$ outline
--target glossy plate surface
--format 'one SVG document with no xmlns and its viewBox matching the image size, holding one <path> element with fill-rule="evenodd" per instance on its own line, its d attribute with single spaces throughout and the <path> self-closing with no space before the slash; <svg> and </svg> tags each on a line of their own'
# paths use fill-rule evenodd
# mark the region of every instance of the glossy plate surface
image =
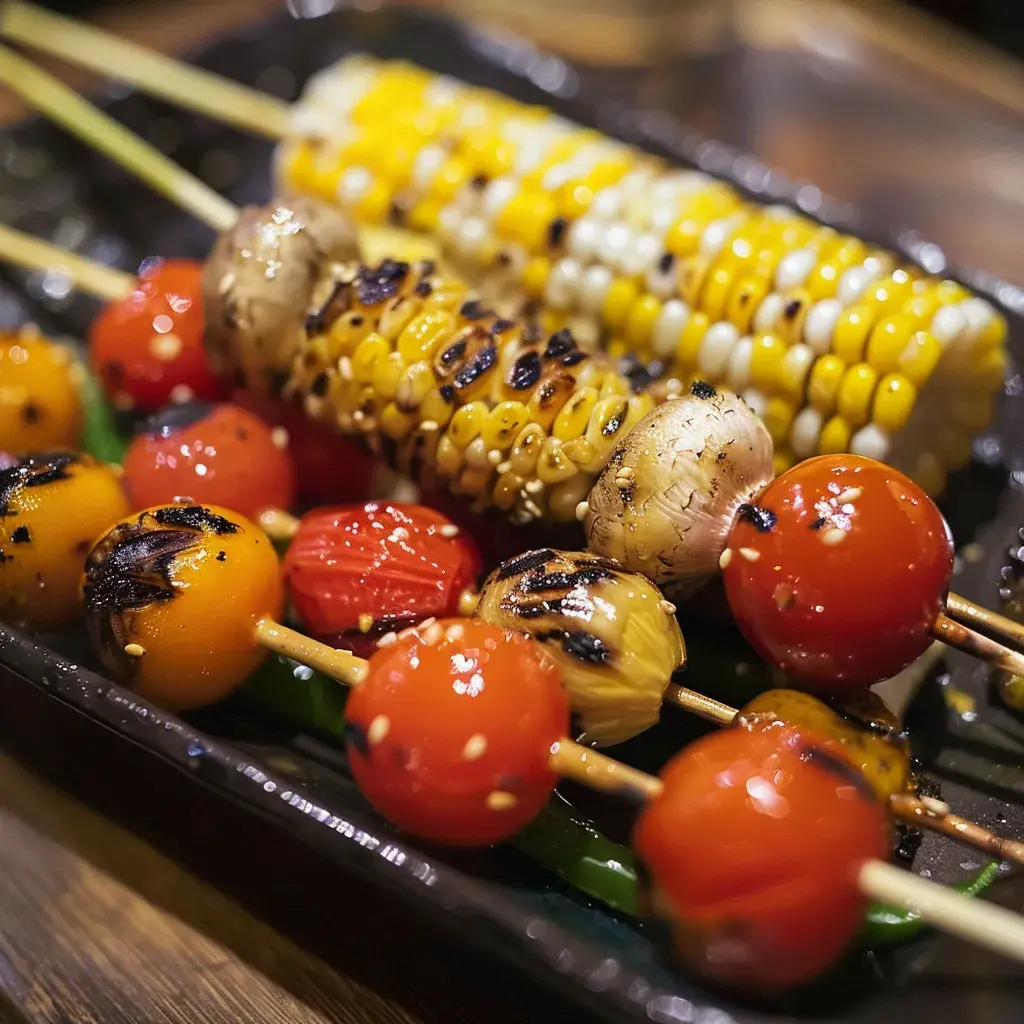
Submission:
<svg viewBox="0 0 1024 1024">
<path fill-rule="evenodd" d="M 456 861 L 399 840 L 370 812 L 346 774 L 343 757 L 328 745 L 274 727 L 236 707 L 177 721 L 88 670 L 88 654 L 63 641 L 58 651 L 0 627 L 0 658 L 7 687 L 38 689 L 108 728 L 95 728 L 96 743 L 132 742 L 181 768 L 183 787 L 200 781 L 301 837 L 348 871 L 391 889 L 489 957 L 512 963 L 534 979 L 560 987 L 578 1005 L 610 1019 L 755 1024 L 773 1019 L 893 1023 L 917 1012 L 930 1019 L 998 1024 L 1024 1016 L 1021 971 L 946 938 L 928 940 L 879 958 L 856 957 L 830 982 L 779 1009 L 745 1005 L 703 989 L 667 965 L 654 926 L 638 926 L 592 906 L 508 849 Z M 215 44 L 198 59 L 231 77 L 292 95 L 309 74 L 353 50 L 401 57 L 559 109 L 571 116 L 706 167 L 778 198 L 795 200 L 826 221 L 848 220 L 850 211 L 722 146 L 708 143 L 664 113 L 641 113 L 630 106 L 641 91 L 633 78 L 578 71 L 549 56 L 424 15 L 343 12 L 315 21 L 279 20 Z M 47 124 L 35 123 L 0 135 L 2 219 L 125 268 L 157 254 L 203 257 L 212 235 Z M 922 692 L 909 715 L 921 757 L 943 782 L 943 795 L 955 809 L 1001 831 L 1024 835 L 1024 724 L 990 703 L 990 679 L 972 660 L 954 655 Z M 944 507 L 961 544 L 974 541 L 954 583 L 959 592 L 992 604 L 1002 555 L 1024 521 L 1024 503 L 1006 467 L 1018 468 L 1024 448 L 1024 400 L 1014 375 L 998 425 L 977 447 L 979 462 L 954 482 Z M 242 204 L 268 197 L 271 146 L 129 93 L 111 101 L 112 112 Z M 8 326 L 33 319 L 46 331 L 82 337 L 96 304 L 66 294 L 60 279 L 7 273 L 0 291 L 0 320 Z M 916 866 L 942 881 L 959 880 L 975 872 L 980 859 L 971 851 L 927 837 Z M 655 767 L 687 734 L 683 718 L 668 714 L 670 720 L 624 752 L 638 763 Z M 713 687 L 723 700 L 738 699 L 740 680 L 726 672 L 701 674 L 694 665 L 692 686 Z M 1015 306 L 1022 294 L 991 275 L 964 272 L 961 277 Z M 1024 906 L 1024 889 L 1007 879 L 993 897 L 1017 908 Z M 935 251 L 911 233 L 893 240 L 909 252 L 934 261 Z"/>
</svg>

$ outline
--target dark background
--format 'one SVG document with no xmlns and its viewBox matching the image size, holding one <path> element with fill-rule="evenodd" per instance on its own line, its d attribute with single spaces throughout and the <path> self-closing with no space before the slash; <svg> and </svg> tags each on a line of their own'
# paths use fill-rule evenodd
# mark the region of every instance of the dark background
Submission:
<svg viewBox="0 0 1024 1024">
<path fill-rule="evenodd" d="M 937 15 L 1000 48 L 1024 57 L 1024 4 L 1019 0 L 906 0 L 910 5 Z M 41 0 L 44 6 L 69 14 L 83 15 L 102 7 L 111 7 L 128 2 L 138 5 L 139 0 Z M 175 5 L 173 0 L 147 0 L 151 3 L 161 3 L 171 17 Z"/>
</svg>

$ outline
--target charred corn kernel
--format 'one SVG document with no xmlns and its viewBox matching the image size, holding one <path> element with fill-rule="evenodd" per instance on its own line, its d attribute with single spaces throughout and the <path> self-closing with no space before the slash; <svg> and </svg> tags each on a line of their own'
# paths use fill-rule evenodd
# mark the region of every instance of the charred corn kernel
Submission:
<svg viewBox="0 0 1024 1024">
<path fill-rule="evenodd" d="M 539 454 L 546 438 L 545 430 L 535 423 L 529 423 L 518 435 L 513 445 L 510 461 L 512 471 L 523 478 L 528 478 L 533 475 Z"/>
<path fill-rule="evenodd" d="M 875 319 L 875 311 L 865 305 L 856 305 L 841 313 L 835 325 L 832 349 L 835 355 L 848 364 L 856 363 L 863 358 L 869 334 Z"/>
<path fill-rule="evenodd" d="M 841 381 L 837 396 L 837 411 L 852 428 L 860 427 L 868 421 L 871 403 L 878 381 L 878 373 L 867 363 L 859 363 L 848 368 Z"/>
<path fill-rule="evenodd" d="M 828 414 L 835 408 L 836 398 L 842 377 L 846 370 L 846 365 L 837 355 L 829 354 L 819 357 L 811 369 L 808 381 L 807 396 L 809 403 L 821 413 Z"/>
<path fill-rule="evenodd" d="M 602 309 L 602 319 L 609 329 L 616 331 L 624 328 L 628 317 L 639 296 L 639 288 L 631 279 L 620 277 L 613 280 L 604 298 Z"/>
<path fill-rule="evenodd" d="M 754 338 L 750 364 L 750 375 L 753 386 L 769 394 L 775 390 L 787 348 L 784 342 L 774 334 L 762 334 Z"/>
<path fill-rule="evenodd" d="M 583 435 L 600 395 L 595 387 L 586 387 L 578 390 L 566 403 L 555 418 L 552 430 L 553 437 L 561 441 L 569 441 Z"/>
<path fill-rule="evenodd" d="M 777 382 L 777 387 L 780 392 L 794 402 L 802 402 L 809 373 L 815 361 L 814 351 L 806 344 L 795 344 L 786 351 L 779 367 Z"/>
<path fill-rule="evenodd" d="M 786 343 L 794 344 L 802 339 L 804 322 L 812 302 L 808 293 L 802 289 L 798 289 L 787 294 L 781 315 L 776 329 Z"/>
<path fill-rule="evenodd" d="M 683 370 L 689 370 L 696 367 L 698 360 L 698 355 L 705 336 L 710 325 L 708 316 L 702 312 L 694 311 L 690 315 L 680 335 L 676 351 L 676 366 Z"/>
<path fill-rule="evenodd" d="M 918 389 L 928 380 L 935 369 L 942 355 L 942 347 L 934 335 L 926 331 L 917 331 L 910 338 L 897 359 L 898 368 Z"/>
<path fill-rule="evenodd" d="M 488 450 L 506 451 L 511 447 L 528 420 L 528 410 L 523 403 L 516 401 L 504 401 L 496 405 L 488 414 L 481 431 L 481 438 Z"/>
<path fill-rule="evenodd" d="M 450 336 L 453 322 L 452 316 L 445 310 L 432 310 L 414 317 L 405 328 L 399 337 L 397 347 L 398 352 L 404 360 L 410 363 L 422 360 L 430 360 L 441 341 Z M 402 308 L 406 308 L 407 304 L 403 304 Z"/>
<path fill-rule="evenodd" d="M 841 416 L 833 416 L 823 426 L 818 443 L 818 454 L 824 455 L 829 454 L 839 454 L 848 452 L 852 433 L 850 426 Z"/>
<path fill-rule="evenodd" d="M 899 368 L 899 360 L 905 350 L 909 340 L 915 331 L 916 321 L 907 314 L 896 314 L 884 318 L 876 322 L 869 335 L 866 350 L 866 361 L 870 363 L 879 374 L 892 373 Z"/>
<path fill-rule="evenodd" d="M 381 399 L 389 400 L 394 399 L 397 394 L 399 385 L 406 371 L 407 364 L 399 353 L 392 352 L 375 364 L 371 382 L 375 396 Z"/>
<path fill-rule="evenodd" d="M 872 422 L 889 434 L 897 433 L 904 427 L 912 412 L 917 398 L 917 389 L 904 375 L 893 373 L 882 378 L 876 390 L 873 402 L 871 418 Z"/>
<path fill-rule="evenodd" d="M 797 410 L 793 402 L 781 397 L 776 396 L 769 399 L 762 419 L 772 438 L 773 443 L 777 446 L 782 444 L 787 438 Z"/>
<path fill-rule="evenodd" d="M 371 332 L 356 348 L 351 357 L 350 363 L 354 379 L 361 384 L 368 384 L 372 382 L 376 365 L 386 359 L 390 352 L 390 346 L 384 338 L 375 332 Z"/>
<path fill-rule="evenodd" d="M 773 453 L 774 472 L 776 476 L 779 476 L 793 467 L 796 463 L 796 458 L 792 452 L 784 448 L 782 449 L 776 449 Z"/>
<path fill-rule="evenodd" d="M 768 293 L 770 286 L 770 277 L 765 274 L 744 277 L 735 284 L 726 303 L 725 316 L 742 333 L 749 331 L 755 311 Z"/>
<path fill-rule="evenodd" d="M 467 405 L 462 406 L 453 414 L 447 435 L 458 449 L 465 449 L 481 432 L 488 416 L 487 406 L 482 402 L 472 402 Z"/>
<path fill-rule="evenodd" d="M 645 352 L 649 351 L 655 323 L 659 317 L 662 307 L 662 302 L 653 295 L 648 294 L 642 296 L 635 302 L 630 310 L 625 323 L 625 337 L 627 344 L 639 351 Z"/>
</svg>

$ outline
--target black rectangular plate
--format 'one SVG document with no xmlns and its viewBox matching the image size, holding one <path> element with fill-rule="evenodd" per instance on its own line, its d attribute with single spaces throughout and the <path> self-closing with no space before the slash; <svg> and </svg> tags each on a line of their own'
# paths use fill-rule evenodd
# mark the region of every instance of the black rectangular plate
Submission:
<svg viewBox="0 0 1024 1024">
<path fill-rule="evenodd" d="M 342 754 L 295 744 L 295 737 L 236 710 L 176 720 L 89 670 L 87 653 L 62 653 L 0 626 L 4 740 L 24 751 L 11 729 L 17 715 L 60 705 L 92 722 L 94 743 L 135 745 L 179 769 L 183 789 L 199 785 L 314 848 L 345 871 L 380 886 L 478 952 L 562 992 L 574 1005 L 613 1020 L 688 1021 L 721 1024 L 803 1019 L 895 1024 L 914 1011 L 933 1019 L 998 1024 L 1024 1016 L 1020 971 L 945 938 L 921 942 L 889 956 L 855 958 L 835 979 L 779 1009 L 747 1005 L 701 987 L 666 963 L 657 928 L 620 920 L 548 878 L 513 851 L 499 850 L 467 858 L 423 850 L 394 835 L 367 807 L 346 774 Z M 513 42 L 495 40 L 441 17 L 413 13 L 344 11 L 316 21 L 279 19 L 218 42 L 196 60 L 240 82 L 283 85 L 290 98 L 310 74 L 352 51 L 403 58 L 555 109 L 652 149 L 718 173 L 754 194 L 792 202 L 828 223 L 857 228 L 851 211 L 760 167 L 753 159 L 701 138 L 666 114 L 632 109 L 635 81 L 629 76 L 577 70 Z M 203 258 L 212 240 L 210 233 L 51 126 L 36 122 L 0 134 L 0 218 L 126 268 L 155 253 Z M 989 700 L 990 679 L 971 660 L 951 655 L 945 673 L 925 687 L 910 715 L 926 766 L 944 780 L 944 795 L 957 809 L 1001 830 L 1024 834 L 1024 726 Z M 1020 464 L 1024 407 L 1015 375 L 995 429 L 978 444 L 982 460 L 952 482 L 944 507 L 960 540 L 977 539 L 984 556 L 961 567 L 955 589 L 992 604 L 1002 553 L 1024 520 L 1024 504 L 1003 466 Z M 109 99 L 110 111 L 240 203 L 265 201 L 270 193 L 270 145 L 126 92 Z M 11 325 L 32 319 L 48 331 L 82 337 L 96 306 L 87 299 L 57 294 L 43 276 L 4 272 L 0 289 L 0 321 Z M 942 880 L 959 880 L 977 866 L 974 854 L 928 837 L 916 865 Z M 1020 309 L 1021 291 L 980 272 L 960 271 L 961 280 Z M 951 713 L 940 697 L 944 684 L 967 692 L 978 707 L 970 722 Z M 647 751 L 667 751 L 678 742 L 678 718 L 640 741 Z M 911 232 L 883 240 L 913 258 L 924 243 Z M 1020 908 L 1024 892 L 1010 880 L 997 888 L 997 899 Z M 294 865 L 283 862 L 265 885 L 287 885 Z"/>
</svg>

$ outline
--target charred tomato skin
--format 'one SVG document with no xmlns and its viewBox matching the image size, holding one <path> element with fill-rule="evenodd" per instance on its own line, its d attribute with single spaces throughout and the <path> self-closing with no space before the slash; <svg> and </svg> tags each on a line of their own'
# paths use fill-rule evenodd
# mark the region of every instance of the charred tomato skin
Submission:
<svg viewBox="0 0 1024 1024">
<path fill-rule="evenodd" d="M 953 540 L 945 519 L 924 491 L 897 470 L 866 458 L 846 454 L 808 459 L 781 475 L 756 498 L 759 512 L 771 512 L 770 518 L 740 515 L 729 534 L 724 579 L 729 604 L 740 630 L 762 656 L 808 689 L 827 691 L 866 686 L 891 677 L 920 656 L 933 640 L 932 627 L 944 607 L 954 560 Z"/>
<path fill-rule="evenodd" d="M 569 707 L 555 662 L 532 640 L 523 634 L 467 619 L 449 619 L 412 630 L 371 657 L 366 680 L 353 691 L 346 708 L 347 742 L 351 770 L 364 795 L 382 815 L 406 833 L 440 844 L 478 848 L 500 842 L 520 831 L 546 804 L 557 780 L 549 765 L 550 747 L 568 733 Z"/>
<path fill-rule="evenodd" d="M 266 508 L 289 509 L 295 502 L 295 469 L 287 448 L 287 437 L 254 415 L 235 405 L 194 402 L 166 408 L 141 424 L 124 457 L 125 487 L 135 508 L 143 509 L 184 496 L 198 503 L 216 504 L 233 509 L 253 520 Z"/>
<path fill-rule="evenodd" d="M 269 538 L 253 523 L 231 510 L 216 506 L 172 504 L 153 507 L 122 519 L 97 542 L 86 561 L 83 591 L 87 627 L 95 648 L 107 670 L 140 695 L 174 711 L 195 709 L 225 697 L 258 667 L 266 653 L 256 639 L 255 628 L 262 618 L 280 618 L 285 600 L 277 558 Z"/>
<path fill-rule="evenodd" d="M 886 856 L 890 836 L 884 808 L 853 766 L 824 748 L 814 735 L 796 730 L 754 733 L 729 728 L 696 741 L 671 760 L 661 774 L 664 790 L 643 808 L 633 835 L 634 847 L 651 875 L 654 909 L 672 925 L 678 954 L 689 966 L 719 984 L 762 991 L 782 990 L 804 984 L 829 968 L 847 948 L 862 924 L 863 902 L 858 886 L 858 871 L 865 861 Z"/>
</svg>

